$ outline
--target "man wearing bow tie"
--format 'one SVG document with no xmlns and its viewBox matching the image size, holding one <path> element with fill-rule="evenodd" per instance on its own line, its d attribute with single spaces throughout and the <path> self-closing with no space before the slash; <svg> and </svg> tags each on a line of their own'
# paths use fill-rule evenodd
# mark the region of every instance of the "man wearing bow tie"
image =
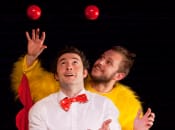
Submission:
<svg viewBox="0 0 175 130">
<path fill-rule="evenodd" d="M 88 74 L 88 66 L 89 68 L 88 62 L 85 57 L 83 53 L 77 49 L 73 47 L 68 47 L 58 53 L 56 64 L 55 80 L 59 81 L 60 87 L 60 91 L 52 94 L 45 98 L 35 103 L 31 108 L 29 112 L 29 130 L 88 130 L 121 130 L 120 124 L 118 122 L 119 111 L 112 102 L 107 98 L 97 94 L 86 91 L 84 87 L 84 78 L 86 78 Z"/>
<path fill-rule="evenodd" d="M 120 124 L 123 130 L 147 130 L 153 126 L 155 115 L 149 108 L 145 114 L 143 115 L 142 107 L 139 98 L 131 88 L 125 85 L 120 83 L 119 81 L 126 77 L 129 72 L 130 68 L 132 65 L 133 60 L 128 51 L 122 47 L 117 46 L 105 51 L 102 55 L 93 66 L 94 69 L 91 72 L 91 78 L 87 78 L 85 86 L 87 90 L 108 97 L 116 105 L 120 112 L 119 119 Z M 31 97 L 32 102 L 35 103 L 45 97 L 52 93 L 57 91 L 60 89 L 59 84 L 53 77 L 53 73 L 49 72 L 41 67 L 41 63 L 38 59 L 39 55 L 48 47 L 44 45 L 45 37 L 45 32 L 42 32 L 40 37 L 40 29 L 34 29 L 33 28 L 31 38 L 28 31 L 26 35 L 28 43 L 28 51 L 26 55 L 19 58 L 18 62 L 15 62 L 11 76 L 12 82 L 12 88 L 18 98 L 22 93 L 23 97 Z M 27 94 L 24 92 L 19 93 L 19 82 L 21 82 L 21 76 L 25 73 L 29 81 L 29 86 L 30 94 Z M 27 126 L 28 123 L 23 121 L 23 116 L 27 114 L 28 111 L 24 111 L 23 110 L 24 114 L 19 113 L 17 116 L 16 124 L 18 128 L 21 127 Z M 65 97 L 65 101 L 71 101 L 71 103 L 65 102 L 61 103 L 65 110 L 68 110 L 73 102 L 74 98 L 72 99 Z M 28 103 L 30 108 L 30 103 Z M 142 111 L 137 111 L 140 109 Z M 28 118 L 25 116 L 26 120 Z M 22 121 L 25 123 L 21 123 Z M 105 123 L 103 124 L 109 124 Z M 107 122 L 111 121 L 106 121 Z"/>
</svg>

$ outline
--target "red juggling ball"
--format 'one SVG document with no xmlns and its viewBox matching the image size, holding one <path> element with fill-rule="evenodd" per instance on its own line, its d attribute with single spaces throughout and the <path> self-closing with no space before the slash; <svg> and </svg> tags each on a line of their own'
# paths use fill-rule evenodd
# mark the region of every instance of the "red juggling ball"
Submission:
<svg viewBox="0 0 175 130">
<path fill-rule="evenodd" d="M 29 19 L 34 20 L 38 20 L 40 18 L 41 14 L 41 8 L 37 5 L 30 5 L 29 7 L 28 5 L 27 11 L 27 15 Z"/>
<path fill-rule="evenodd" d="M 86 5 L 85 11 L 85 15 L 87 19 L 92 20 L 96 20 L 99 16 L 99 8 L 95 5 L 88 5 L 87 7 Z"/>
</svg>

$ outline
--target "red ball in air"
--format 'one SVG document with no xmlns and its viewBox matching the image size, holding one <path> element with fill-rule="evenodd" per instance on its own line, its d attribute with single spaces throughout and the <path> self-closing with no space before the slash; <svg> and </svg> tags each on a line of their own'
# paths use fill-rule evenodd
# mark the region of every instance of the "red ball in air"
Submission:
<svg viewBox="0 0 175 130">
<path fill-rule="evenodd" d="M 41 14 L 41 8 L 37 5 L 30 5 L 29 7 L 28 5 L 27 12 L 27 16 L 30 18 L 28 19 L 34 20 L 38 20 L 40 18 Z"/>
<path fill-rule="evenodd" d="M 99 16 L 99 8 L 95 5 L 88 5 L 85 9 L 85 15 L 87 19 L 92 20 L 96 20 Z"/>
</svg>

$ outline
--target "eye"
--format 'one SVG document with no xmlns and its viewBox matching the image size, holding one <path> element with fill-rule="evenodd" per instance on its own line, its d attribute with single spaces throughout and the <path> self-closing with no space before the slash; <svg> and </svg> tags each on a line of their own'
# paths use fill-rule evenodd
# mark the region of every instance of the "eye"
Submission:
<svg viewBox="0 0 175 130">
<path fill-rule="evenodd" d="M 108 60 L 105 62 L 110 65 L 112 65 L 112 61 Z"/>
<path fill-rule="evenodd" d="M 63 60 L 62 62 L 61 60 L 59 64 L 61 65 L 65 65 L 66 63 L 67 62 Z"/>
<path fill-rule="evenodd" d="M 78 61 L 73 61 L 73 64 L 78 64 Z"/>
<path fill-rule="evenodd" d="M 63 65 L 67 62 L 63 61 L 59 64 Z"/>
</svg>

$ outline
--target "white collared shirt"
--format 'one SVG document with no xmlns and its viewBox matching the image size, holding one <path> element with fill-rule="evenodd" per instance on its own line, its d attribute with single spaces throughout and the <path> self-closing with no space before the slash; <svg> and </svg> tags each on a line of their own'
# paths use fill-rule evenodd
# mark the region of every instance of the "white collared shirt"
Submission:
<svg viewBox="0 0 175 130">
<path fill-rule="evenodd" d="M 39 101 L 33 105 L 29 112 L 29 130 L 97 130 L 101 127 L 103 122 L 108 119 L 112 119 L 112 121 L 110 124 L 110 130 L 122 130 L 118 121 L 119 111 L 111 101 L 105 97 L 84 90 L 79 94 L 85 93 L 87 96 L 88 100 L 86 103 L 82 103 L 74 102 L 71 104 L 70 108 L 67 112 L 62 109 L 59 103 L 65 96 L 61 91 L 57 93 L 52 94 L 45 98 Z"/>
</svg>

